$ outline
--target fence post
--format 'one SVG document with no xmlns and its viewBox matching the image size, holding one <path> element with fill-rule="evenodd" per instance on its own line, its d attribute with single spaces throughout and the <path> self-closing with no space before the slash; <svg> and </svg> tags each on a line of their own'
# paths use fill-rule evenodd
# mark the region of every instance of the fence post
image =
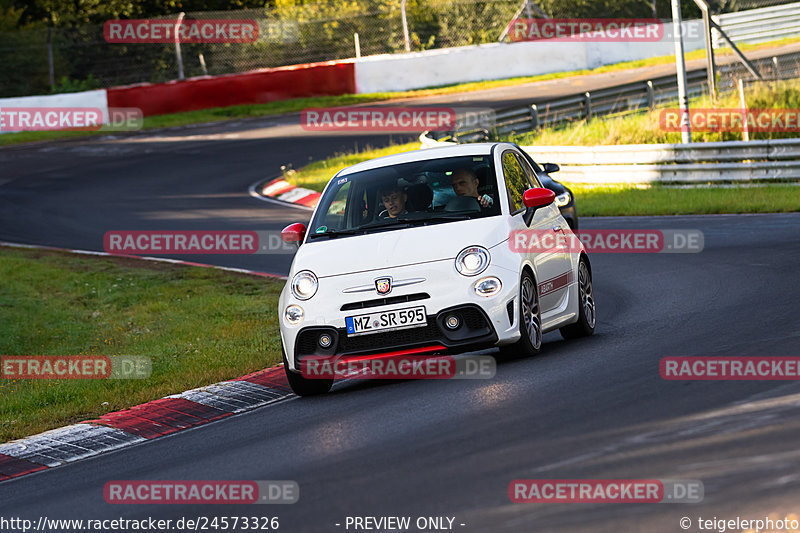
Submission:
<svg viewBox="0 0 800 533">
<path fill-rule="evenodd" d="M 652 81 L 648 80 L 646 84 L 647 96 L 647 104 L 649 109 L 652 110 L 655 106 L 655 100 L 654 87 Z"/>
<path fill-rule="evenodd" d="M 359 35 L 356 31 L 354 34 L 355 55 L 356 59 L 361 57 L 360 44 Z"/>
<path fill-rule="evenodd" d="M 539 121 L 538 108 L 536 104 L 532 104 L 528 107 L 530 108 L 531 126 L 531 130 L 536 130 L 539 126 Z"/>
<path fill-rule="evenodd" d="M 184 79 L 184 73 L 182 57 L 180 43 L 180 39 L 179 28 L 186 13 L 181 12 L 178 17 L 176 24 L 174 28 L 175 40 L 175 49 L 178 68 L 178 79 Z"/>
<path fill-rule="evenodd" d="M 591 120 L 593 114 L 592 111 L 591 97 L 590 92 L 586 92 L 584 96 L 584 105 L 586 116 L 586 121 Z"/>
<path fill-rule="evenodd" d="M 206 77 L 208 74 L 207 68 L 203 53 L 199 53 L 198 56 L 201 67 L 203 72 Z"/>
<path fill-rule="evenodd" d="M 401 0 L 401 14 L 402 24 L 404 39 L 404 47 L 406 52 L 410 52 L 410 41 L 406 11 L 406 0 Z"/>
<path fill-rule="evenodd" d="M 747 116 L 747 108 L 744 90 L 744 80 L 741 78 L 739 78 L 738 83 L 739 92 L 740 96 L 740 105 L 743 116 L 743 128 L 742 135 L 743 141 L 749 141 L 749 132 Z"/>
<path fill-rule="evenodd" d="M 773 56 L 772 59 L 774 74 L 775 79 L 776 79 L 780 78 L 780 74 L 778 64 L 778 60 L 777 56 Z"/>
</svg>

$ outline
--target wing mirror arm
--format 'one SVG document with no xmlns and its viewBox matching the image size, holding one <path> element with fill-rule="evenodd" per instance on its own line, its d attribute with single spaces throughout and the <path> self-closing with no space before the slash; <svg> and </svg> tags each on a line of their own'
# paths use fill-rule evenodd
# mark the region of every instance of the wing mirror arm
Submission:
<svg viewBox="0 0 800 533">
<path fill-rule="evenodd" d="M 532 188 L 525 191 L 523 195 L 523 202 L 527 209 L 524 215 L 524 220 L 527 226 L 530 226 L 535 213 L 538 208 L 552 204 L 555 199 L 555 193 L 549 189 L 543 188 Z"/>
</svg>

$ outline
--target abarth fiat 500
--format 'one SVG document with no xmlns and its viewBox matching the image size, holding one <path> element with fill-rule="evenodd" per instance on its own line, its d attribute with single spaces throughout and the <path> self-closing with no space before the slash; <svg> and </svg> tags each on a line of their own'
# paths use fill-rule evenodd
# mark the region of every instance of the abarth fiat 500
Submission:
<svg viewBox="0 0 800 533">
<path fill-rule="evenodd" d="M 299 396 L 329 392 L 334 380 L 309 377 L 302 372 L 304 358 L 342 360 L 398 354 L 424 355 L 472 351 L 498 347 L 501 351 L 531 356 L 540 350 L 543 334 L 558 328 L 564 338 L 592 335 L 595 327 L 595 305 L 589 257 L 577 238 L 577 246 L 515 247 L 514 234 L 528 231 L 543 236 L 571 236 L 571 230 L 555 204 L 555 193 L 543 187 L 535 169 L 516 145 L 503 143 L 482 143 L 418 150 L 363 162 L 339 171 L 326 186 L 307 226 L 296 222 L 283 230 L 282 238 L 299 246 L 279 301 L 279 319 L 285 371 L 290 385 Z"/>
</svg>

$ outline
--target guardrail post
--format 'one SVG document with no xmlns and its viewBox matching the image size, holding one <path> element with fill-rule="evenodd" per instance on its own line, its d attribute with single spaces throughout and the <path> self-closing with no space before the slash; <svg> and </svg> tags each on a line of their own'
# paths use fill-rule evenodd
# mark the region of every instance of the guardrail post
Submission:
<svg viewBox="0 0 800 533">
<path fill-rule="evenodd" d="M 653 82 L 649 79 L 646 84 L 647 96 L 647 102 L 648 108 L 652 110 L 655 106 L 655 98 Z"/>
<path fill-rule="evenodd" d="M 539 121 L 538 108 L 536 104 L 532 104 L 529 106 L 531 121 L 531 130 L 535 130 L 539 128 Z"/>
<path fill-rule="evenodd" d="M 584 96 L 585 96 L 584 101 L 584 106 L 586 114 L 586 121 L 591 120 L 592 116 L 592 112 L 591 97 L 590 92 L 586 92 Z"/>
</svg>

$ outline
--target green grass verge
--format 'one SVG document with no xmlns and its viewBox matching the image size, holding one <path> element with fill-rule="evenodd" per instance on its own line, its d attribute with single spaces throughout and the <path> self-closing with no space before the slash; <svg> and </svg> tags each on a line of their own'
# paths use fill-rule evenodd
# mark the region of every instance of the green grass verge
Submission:
<svg viewBox="0 0 800 533">
<path fill-rule="evenodd" d="M 800 210 L 800 186 L 788 184 L 779 184 L 754 187 L 707 187 L 681 188 L 656 185 L 650 187 L 614 186 L 590 186 L 573 184 L 569 186 L 575 194 L 579 217 L 594 216 L 685 215 L 708 214 L 796 212 Z"/>
<path fill-rule="evenodd" d="M 332 107 L 407 98 L 415 98 L 476 91 L 535 82 L 567 78 L 587 74 L 597 74 L 674 63 L 676 56 L 660 56 L 651 58 L 602 66 L 591 70 L 587 69 L 497 80 L 488 80 L 433 87 L 407 91 L 299 98 L 262 104 L 233 106 L 149 117 L 145 117 L 143 129 L 154 129 L 206 123 L 226 120 L 297 112 L 310 107 Z M 102 134 L 108 132 L 46 132 L 20 132 L 0 135 L 0 146 L 29 142 L 53 140 Z M 747 51 L 775 47 L 800 41 L 800 38 L 788 38 L 782 40 L 754 45 L 743 45 L 739 48 Z M 687 60 L 706 58 L 704 49 L 685 54 Z M 723 48 L 716 51 L 717 56 L 732 55 L 731 49 Z"/>
<path fill-rule="evenodd" d="M 240 376 L 278 363 L 281 357 L 276 308 L 283 281 L 196 267 L 186 267 L 131 259 L 90 257 L 51 251 L 24 250 L 0 247 L 0 355 L 125 355 L 146 356 L 152 359 L 152 375 L 149 379 L 109 380 L 24 380 L 0 379 L 0 442 L 73 423 L 192 388 Z"/>
</svg>

